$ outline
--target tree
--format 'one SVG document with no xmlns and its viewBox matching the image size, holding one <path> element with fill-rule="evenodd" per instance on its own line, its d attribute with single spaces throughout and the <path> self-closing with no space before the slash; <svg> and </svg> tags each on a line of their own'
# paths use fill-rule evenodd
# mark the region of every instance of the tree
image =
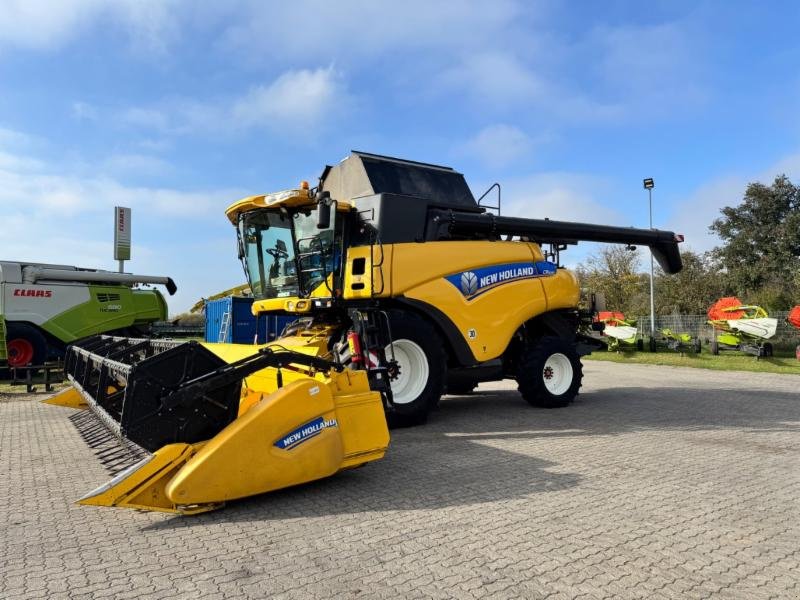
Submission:
<svg viewBox="0 0 800 600">
<path fill-rule="evenodd" d="M 629 250 L 624 246 L 602 246 L 597 253 L 589 256 L 585 264 L 575 269 L 582 286 L 587 293 L 598 293 L 603 295 L 608 310 L 621 311 L 630 316 L 649 313 L 648 289 L 646 285 L 646 278 L 639 272 L 640 261 L 638 252 Z"/>
<path fill-rule="evenodd" d="M 657 266 L 655 285 L 655 306 L 657 314 L 665 315 L 677 313 L 682 314 L 704 314 L 710 305 L 719 298 L 732 293 L 729 289 L 725 278 L 708 255 L 700 255 L 689 250 L 683 250 L 681 254 L 683 268 L 679 273 L 671 275 L 666 274 Z"/>
<path fill-rule="evenodd" d="M 796 186 L 784 175 L 778 175 L 771 186 L 755 183 L 748 184 L 742 203 L 735 207 L 726 207 L 721 210 L 722 216 L 714 221 L 710 228 L 722 239 L 723 245 L 714 249 L 713 255 L 727 275 L 736 292 L 749 301 L 758 302 L 771 309 L 786 309 L 799 295 L 800 289 L 798 285 L 800 266 L 800 187 Z"/>
</svg>

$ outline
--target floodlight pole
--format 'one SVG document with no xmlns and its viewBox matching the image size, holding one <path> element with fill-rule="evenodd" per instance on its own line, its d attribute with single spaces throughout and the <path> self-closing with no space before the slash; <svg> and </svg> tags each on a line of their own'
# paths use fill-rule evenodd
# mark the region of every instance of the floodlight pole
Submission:
<svg viewBox="0 0 800 600">
<path fill-rule="evenodd" d="M 652 250 L 651 248 L 650 255 L 650 308 L 651 340 L 654 336 L 655 330 L 654 296 L 654 263 Z M 651 230 L 653 229 L 652 206 L 652 190 L 654 186 L 654 183 L 652 179 L 647 179 L 643 182 L 648 192 L 649 202 L 649 225 Z"/>
</svg>

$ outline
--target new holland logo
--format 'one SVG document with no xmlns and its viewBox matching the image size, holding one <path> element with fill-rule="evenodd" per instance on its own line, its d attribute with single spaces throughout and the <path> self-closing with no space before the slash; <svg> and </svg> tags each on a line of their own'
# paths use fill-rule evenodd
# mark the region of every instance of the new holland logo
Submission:
<svg viewBox="0 0 800 600">
<path fill-rule="evenodd" d="M 461 292 L 466 296 L 474 295 L 477 290 L 478 286 L 478 278 L 473 272 L 469 271 L 465 272 L 461 275 Z"/>
<path fill-rule="evenodd" d="M 557 270 L 557 264 L 546 261 L 530 262 L 502 264 L 458 273 L 450 275 L 445 278 L 458 289 L 466 299 L 470 300 L 489 290 L 504 284 L 520 280 L 554 275 Z"/>
<path fill-rule="evenodd" d="M 322 416 L 309 422 L 290 432 L 274 443 L 274 446 L 286 450 L 291 449 L 313 437 L 321 433 L 324 429 L 337 426 L 337 422 L 335 419 L 325 420 Z"/>
</svg>

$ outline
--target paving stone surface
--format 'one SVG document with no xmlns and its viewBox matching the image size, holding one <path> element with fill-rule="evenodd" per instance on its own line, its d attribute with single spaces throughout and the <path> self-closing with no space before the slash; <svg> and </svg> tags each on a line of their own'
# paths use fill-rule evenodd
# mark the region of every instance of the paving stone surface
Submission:
<svg viewBox="0 0 800 600">
<path fill-rule="evenodd" d="M 588 363 L 583 392 L 571 408 L 551 410 L 529 408 L 509 383 L 485 384 L 472 396 L 446 397 L 427 426 L 395 432 L 385 460 L 320 482 L 231 503 L 222 511 L 188 517 L 72 505 L 72 501 L 109 478 L 68 417 L 71 411 L 25 399 L 0 401 L 0 598 L 723 598 L 800 598 L 800 376 L 716 372 L 691 369 Z"/>
</svg>

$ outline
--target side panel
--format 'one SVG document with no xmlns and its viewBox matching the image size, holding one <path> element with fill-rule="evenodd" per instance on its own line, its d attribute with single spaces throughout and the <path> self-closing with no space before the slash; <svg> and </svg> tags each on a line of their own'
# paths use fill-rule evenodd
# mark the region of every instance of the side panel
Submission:
<svg viewBox="0 0 800 600">
<path fill-rule="evenodd" d="M 538 245 L 518 242 L 433 242 L 422 244 L 399 244 L 394 246 L 392 272 L 394 293 L 434 307 L 450 319 L 466 342 L 476 362 L 497 358 L 504 352 L 512 336 L 522 323 L 549 310 L 565 305 L 576 306 L 578 289 L 574 277 L 563 271 L 555 271 L 552 263 L 545 263 Z M 558 301 L 553 305 L 548 304 L 548 294 Z"/>
<path fill-rule="evenodd" d="M 166 487 L 166 494 L 175 504 L 187 504 L 217 502 L 251 495 L 302 483 L 330 475 L 338 471 L 344 459 L 344 450 L 331 391 L 326 384 L 310 379 L 304 379 L 290 384 L 268 395 L 213 438 L 182 468 Z"/>
<path fill-rule="evenodd" d="M 91 335 L 165 319 L 166 312 L 162 297 L 157 291 L 133 290 L 124 286 L 46 286 L 53 289 L 53 297 L 59 301 L 53 307 L 62 309 L 57 315 L 38 324 L 47 332 L 66 343 Z M 62 300 L 68 289 L 73 295 L 73 301 L 67 303 Z M 45 286 L 35 286 L 38 290 Z M 74 300 L 84 298 L 81 302 Z"/>
</svg>

